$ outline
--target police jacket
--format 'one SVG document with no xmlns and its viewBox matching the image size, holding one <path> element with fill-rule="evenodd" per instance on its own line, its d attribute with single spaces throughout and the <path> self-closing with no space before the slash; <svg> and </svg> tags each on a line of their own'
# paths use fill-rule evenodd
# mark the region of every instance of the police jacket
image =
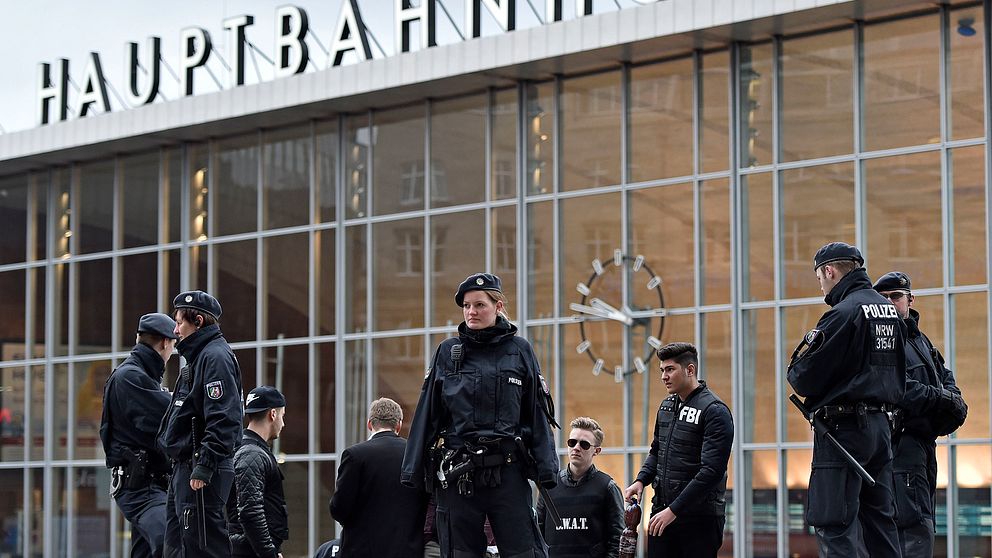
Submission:
<svg viewBox="0 0 992 558">
<path fill-rule="evenodd" d="M 170 396 L 161 384 L 165 368 L 165 362 L 157 351 L 144 344 L 137 344 L 126 359 L 120 364 L 107 380 L 104 390 L 104 398 L 100 432 L 108 468 L 127 464 L 124 452 L 125 447 L 132 452 L 147 451 L 149 465 L 159 465 L 164 471 L 166 459 L 157 446 L 155 439 L 161 421 L 169 406 Z"/>
<path fill-rule="evenodd" d="M 676 516 L 725 515 L 725 495 L 727 479 L 727 467 L 733 441 L 734 428 L 730 410 L 706 385 L 704 381 L 700 381 L 700 386 L 691 393 L 683 403 L 676 393 L 666 398 L 659 407 L 651 449 L 636 479 L 644 485 L 652 484 L 654 488 L 653 512 L 669 507 Z"/>
<path fill-rule="evenodd" d="M 436 350 L 426 377 L 412 424 L 402 467 L 401 480 L 404 485 L 424 487 L 425 475 L 434 476 L 425 459 L 428 447 L 443 434 L 447 447 L 456 447 L 459 443 L 485 437 L 509 439 L 520 436 L 536 462 L 537 481 L 550 488 L 556 484 L 559 462 L 544 405 L 545 390 L 538 363 L 530 343 L 516 335 L 518 328 L 499 315 L 494 326 L 481 330 L 470 330 L 463 321 L 459 327 L 459 337 L 444 340 Z"/>
<path fill-rule="evenodd" d="M 166 456 L 176 461 L 193 459 L 193 477 L 209 482 L 219 462 L 232 456 L 241 437 L 243 417 L 241 398 L 241 372 L 233 352 L 223 336 L 217 323 L 202 328 L 178 342 L 177 348 L 187 363 L 180 373 L 169 409 L 162 422 L 158 436 L 158 443 Z M 194 435 L 199 448 L 193 446 Z M 195 420 L 196 432 L 192 431 Z"/>
<path fill-rule="evenodd" d="M 962 423 L 947 410 L 940 405 L 941 388 L 947 389 L 960 397 L 961 393 L 955 382 L 953 372 L 945 367 L 943 357 L 919 327 L 919 312 L 910 308 L 908 317 L 904 320 L 908 331 L 905 341 L 906 375 L 906 391 L 899 405 L 903 414 L 903 432 L 925 439 L 933 440 L 938 436 L 945 435 L 957 429 Z"/>
<path fill-rule="evenodd" d="M 283 487 L 283 475 L 267 442 L 252 430 L 245 429 L 241 445 L 235 454 L 234 461 L 235 468 L 234 487 L 235 493 L 228 501 L 229 528 L 232 542 L 236 554 L 247 554 L 265 558 L 275 558 L 279 552 L 282 542 L 288 539 L 288 514 Z"/>
<path fill-rule="evenodd" d="M 585 475 L 577 479 L 573 478 L 568 467 L 563 468 L 559 473 L 557 486 L 547 491 L 563 523 L 557 524 L 548 510 L 543 497 L 539 499 L 537 507 L 538 523 L 548 545 L 550 558 L 617 558 L 619 551 L 619 540 L 625 526 L 623 498 L 619 489 L 611 477 L 592 465 Z"/>
<path fill-rule="evenodd" d="M 901 400 L 906 388 L 904 343 L 905 327 L 894 306 L 874 290 L 864 268 L 857 268 L 843 277 L 824 298 L 832 308 L 822 315 L 815 329 L 809 331 L 793 358 L 788 370 L 788 380 L 798 395 L 805 397 L 805 404 L 812 412 L 826 405 L 849 404 L 864 402 L 872 404 L 896 404 Z"/>
</svg>

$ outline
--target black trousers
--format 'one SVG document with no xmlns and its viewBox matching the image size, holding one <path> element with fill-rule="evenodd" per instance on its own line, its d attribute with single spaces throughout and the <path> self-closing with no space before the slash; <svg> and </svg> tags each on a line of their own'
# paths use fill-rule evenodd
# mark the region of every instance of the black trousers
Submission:
<svg viewBox="0 0 992 558">
<path fill-rule="evenodd" d="M 167 494 L 165 488 L 155 484 L 139 489 L 122 489 L 115 500 L 123 515 L 131 523 L 132 543 L 130 557 L 135 558 L 162 558 L 166 525 L 166 504 Z"/>
<path fill-rule="evenodd" d="M 470 497 L 459 494 L 457 481 L 450 483 L 447 489 L 438 488 L 436 494 L 437 500 L 436 521 L 442 558 L 477 558 L 485 555 L 487 542 L 484 530 L 485 519 L 489 519 L 501 558 L 547 558 L 547 548 L 539 531 L 533 506 L 531 487 L 518 463 L 501 465 L 501 484 L 497 487 L 483 486 L 477 479 L 474 483 L 474 494 Z"/>
<path fill-rule="evenodd" d="M 864 482 L 830 443 L 818 434 L 815 435 L 806 519 L 815 529 L 821 558 L 846 558 L 858 556 L 862 536 L 865 549 L 873 558 L 900 557 L 898 530 L 896 525 L 893 483 L 891 433 L 887 417 L 881 412 L 869 412 L 863 428 L 854 417 L 836 420 L 833 434 L 845 449 L 860 462 L 877 483 L 873 488 Z"/>
<path fill-rule="evenodd" d="M 210 483 L 202 489 L 205 512 L 202 523 L 197 511 L 197 491 L 193 491 L 189 485 L 191 470 L 189 462 L 176 464 L 168 494 L 166 514 L 166 526 L 167 558 L 212 558 L 217 557 L 230 558 L 232 550 L 228 532 L 226 506 L 233 482 L 234 472 L 233 459 L 229 458 L 218 463 Z M 201 524 L 205 526 L 206 544 L 204 548 L 199 547 L 199 532 Z"/>
<path fill-rule="evenodd" d="M 687 516 L 677 518 L 673 523 L 666 527 L 660 536 L 648 536 L 647 543 L 647 558 L 715 558 L 723 542 L 725 516 Z M 652 509 L 652 515 L 657 512 Z"/>
<path fill-rule="evenodd" d="M 896 511 L 899 539 L 903 558 L 931 557 L 933 553 L 934 539 L 934 515 L 937 467 L 935 452 L 935 443 L 933 439 L 917 437 L 907 432 L 897 438 L 894 450 L 893 464 Z"/>
</svg>

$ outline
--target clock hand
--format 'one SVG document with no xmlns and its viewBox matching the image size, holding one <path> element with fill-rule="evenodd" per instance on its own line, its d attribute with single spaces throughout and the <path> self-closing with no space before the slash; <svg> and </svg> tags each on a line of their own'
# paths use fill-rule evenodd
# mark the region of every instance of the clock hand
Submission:
<svg viewBox="0 0 992 558">
<path fill-rule="evenodd" d="M 613 307 L 597 298 L 593 298 L 591 301 L 591 305 L 595 308 L 604 311 L 608 313 L 607 317 L 625 324 L 629 326 L 633 324 L 633 320 L 631 316 L 624 312 Z"/>
<path fill-rule="evenodd" d="M 612 319 L 608 311 L 576 303 L 570 303 L 569 308 L 573 311 L 598 317 L 608 319 Z"/>
</svg>

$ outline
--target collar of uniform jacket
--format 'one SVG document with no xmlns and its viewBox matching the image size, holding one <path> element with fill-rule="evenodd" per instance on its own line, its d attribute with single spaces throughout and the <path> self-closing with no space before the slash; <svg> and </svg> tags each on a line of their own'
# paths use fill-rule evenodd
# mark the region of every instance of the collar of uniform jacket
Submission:
<svg viewBox="0 0 992 558">
<path fill-rule="evenodd" d="M 851 292 L 864 289 L 872 289 L 872 284 L 866 272 L 865 268 L 857 268 L 846 275 L 838 282 L 824 298 L 826 304 L 832 307 L 844 300 Z"/>
<path fill-rule="evenodd" d="M 139 343 L 132 349 L 131 354 L 140 364 L 143 370 L 154 380 L 161 383 L 164 374 L 165 366 L 165 362 L 157 351 L 146 345 Z"/>
<path fill-rule="evenodd" d="M 919 327 L 920 313 L 911 308 L 909 311 L 909 316 L 904 319 L 908 330 L 908 338 L 914 338 L 919 336 L 921 331 Z"/>
<path fill-rule="evenodd" d="M 202 349 L 211 341 L 222 335 L 218 324 L 211 324 L 200 329 L 178 342 L 176 348 L 185 359 L 189 362 L 194 361 Z"/>
<path fill-rule="evenodd" d="M 514 336 L 519 331 L 517 327 L 502 316 L 497 316 L 496 322 L 493 326 L 479 330 L 471 330 L 464 321 L 458 326 L 459 336 L 461 340 L 481 345 L 486 345 L 499 343 L 505 338 Z"/>
</svg>

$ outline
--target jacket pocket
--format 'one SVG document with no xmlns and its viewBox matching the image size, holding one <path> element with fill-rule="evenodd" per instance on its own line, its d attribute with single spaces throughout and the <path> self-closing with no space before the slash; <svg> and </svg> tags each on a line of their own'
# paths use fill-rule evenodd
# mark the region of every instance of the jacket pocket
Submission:
<svg viewBox="0 0 992 558">
<path fill-rule="evenodd" d="M 901 528 L 909 527 L 921 523 L 923 498 L 929 498 L 924 477 L 918 473 L 911 470 L 896 470 L 894 474 L 894 489 L 897 525 Z"/>
<path fill-rule="evenodd" d="M 497 429 L 505 431 L 513 431 L 520 423 L 523 394 L 524 378 L 522 372 L 518 370 L 506 369 L 500 370 L 497 380 L 497 392 L 498 400 L 496 404 L 497 412 Z"/>
<path fill-rule="evenodd" d="M 857 480 L 852 478 L 854 474 L 845 462 L 828 462 L 827 463 L 813 464 L 808 491 L 806 518 L 808 524 L 815 527 L 834 527 L 847 526 L 853 521 L 857 507 L 851 503 L 857 501 L 859 488 Z"/>
</svg>

